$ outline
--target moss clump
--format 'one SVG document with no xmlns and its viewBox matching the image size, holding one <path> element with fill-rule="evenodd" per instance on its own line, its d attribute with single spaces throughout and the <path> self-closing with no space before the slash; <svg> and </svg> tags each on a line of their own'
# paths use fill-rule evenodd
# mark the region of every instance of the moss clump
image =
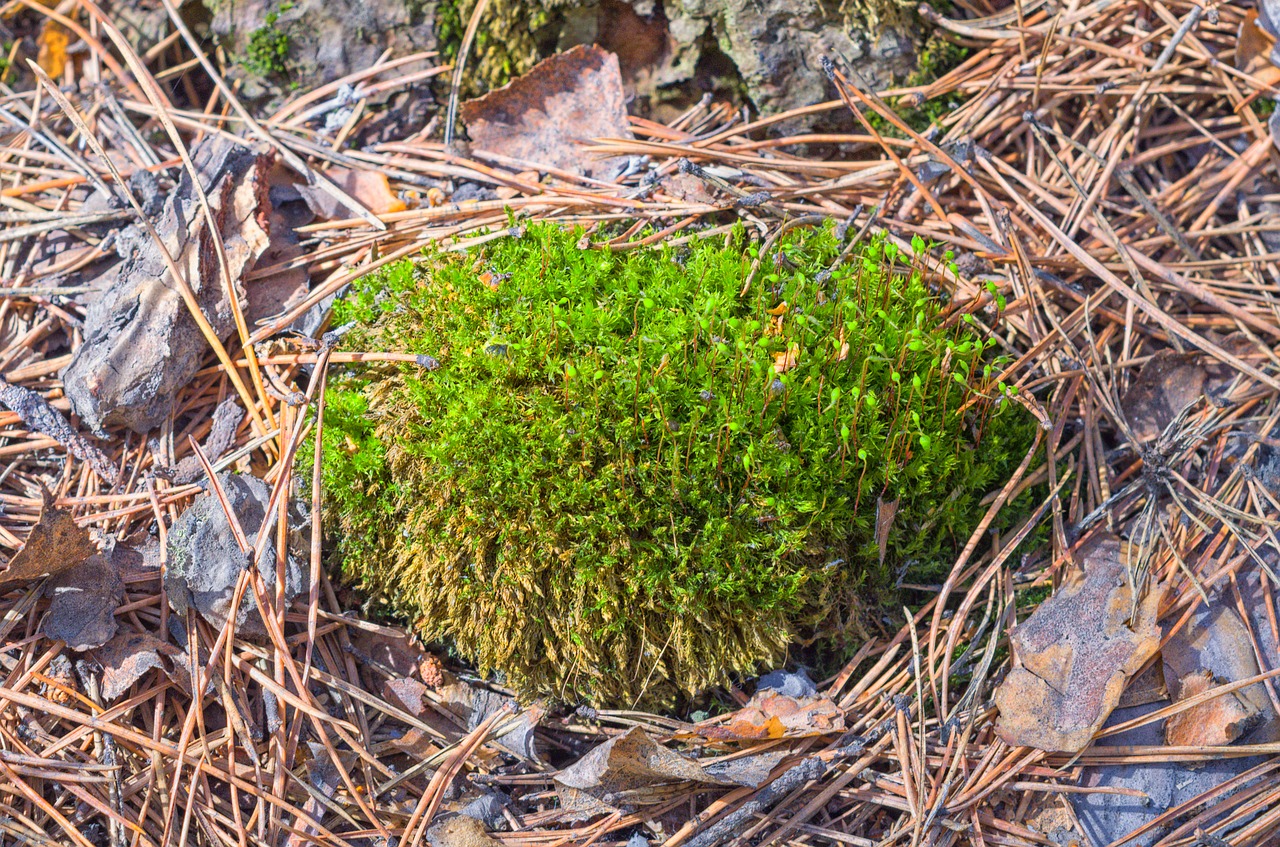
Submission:
<svg viewBox="0 0 1280 847">
<path fill-rule="evenodd" d="M 683 248 L 611 254 L 577 248 L 577 234 L 538 224 L 521 237 L 493 242 L 482 257 L 436 255 L 420 265 L 401 264 L 362 281 L 336 309 L 336 320 L 360 325 L 347 339 L 355 349 L 413 351 L 430 366 L 338 374 L 329 393 L 323 474 L 327 500 L 339 520 L 343 570 L 413 620 L 426 638 L 451 640 L 483 670 L 498 669 L 520 692 L 609 703 L 655 702 L 725 681 L 727 673 L 779 660 L 794 639 L 840 625 L 905 566 L 922 579 L 943 572 L 980 514 L 978 498 L 1002 482 L 1028 445 L 1033 423 L 1016 405 L 983 397 L 984 344 L 965 324 L 942 330 L 934 322 L 939 303 L 914 269 L 922 260 L 898 255 L 892 244 L 877 239 L 830 272 L 841 245 L 830 227 L 787 237 L 742 294 L 757 247 L 735 238 Z M 882 565 L 874 528 L 878 501 L 899 503 Z"/>
<path fill-rule="evenodd" d="M 242 64 L 251 72 L 262 76 L 283 75 L 287 74 L 290 38 L 287 33 L 277 28 L 280 13 L 292 8 L 292 3 L 286 3 L 278 10 L 269 12 L 265 17 L 264 26 L 255 30 L 250 34 Z"/>
</svg>

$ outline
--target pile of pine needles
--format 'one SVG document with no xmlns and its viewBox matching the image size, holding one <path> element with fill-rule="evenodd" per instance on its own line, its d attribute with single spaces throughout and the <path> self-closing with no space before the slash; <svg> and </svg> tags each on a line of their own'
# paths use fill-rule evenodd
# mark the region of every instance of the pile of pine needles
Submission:
<svg viewBox="0 0 1280 847">
<path fill-rule="evenodd" d="M 404 211 L 304 226 L 302 256 L 253 272 L 260 279 L 304 265 L 314 282 L 310 297 L 283 315 L 242 331 L 179 395 L 164 439 L 119 434 L 104 445 L 123 474 L 113 485 L 11 412 L 0 413 L 0 547 L 16 551 L 35 522 L 46 486 L 80 523 L 124 542 L 167 529 L 198 489 L 156 473 L 190 454 L 237 369 L 253 406 L 230 455 L 283 491 L 323 391 L 323 366 L 357 357 L 282 337 L 281 330 L 357 276 L 435 243 L 459 250 L 504 232 L 510 215 L 585 225 L 599 250 L 717 236 L 740 220 L 761 237 L 814 214 L 872 224 L 904 245 L 916 234 L 963 259 L 957 275 L 938 262 L 934 282 L 953 293 L 953 311 L 987 324 L 1014 363 L 1003 377 L 1045 424 L 1038 472 L 1032 458 L 990 503 L 992 516 L 1013 494 L 1040 484 L 1050 543 L 1029 555 L 980 527 L 945 583 L 911 614 L 864 644 L 820 692 L 842 710 L 847 732 L 698 750 L 704 757 L 786 750 L 771 777 L 757 788 L 682 787 L 658 805 L 575 822 L 556 803 L 553 766 L 494 746 L 512 718 L 498 715 L 449 738 L 388 700 L 356 643 L 395 632 L 350 612 L 324 574 L 317 530 L 311 603 L 303 612 L 268 602 L 268 644 L 194 625 L 199 685 L 154 672 L 109 705 L 96 694 L 92 671 L 68 674 L 77 657 L 41 633 L 41 585 L 10 590 L 0 601 L 0 841 L 39 844 L 414 844 L 463 785 L 501 786 L 512 798 L 502 845 L 620 844 L 642 830 L 667 847 L 719 844 L 1053 844 L 1027 817 L 1051 805 L 1071 820 L 1067 795 L 1085 766 L 1280 754 L 1280 745 L 1245 748 L 1092 747 L 1075 758 L 1007 745 L 994 735 L 991 691 L 1008 666 L 1007 631 L 1030 611 L 1025 598 L 1057 582 L 1092 532 L 1122 531 L 1140 542 L 1134 580 L 1167 587 L 1164 618 L 1185 621 L 1205 590 L 1233 583 L 1240 570 L 1276 561 L 1272 496 L 1248 467 L 1280 420 L 1280 281 L 1275 244 L 1280 154 L 1255 106 L 1278 93 L 1236 66 L 1241 6 L 1202 7 L 1185 0 L 1094 0 L 1058 8 L 1030 3 L 1008 23 L 946 24 L 972 52 L 964 64 L 923 88 L 872 93 L 840 66 L 827 66 L 834 98 L 803 113 L 854 113 L 856 133 L 774 137 L 770 131 L 799 112 L 749 121 L 727 106 L 703 102 L 666 125 L 633 118 L 634 140 L 598 139 L 587 155 L 649 157 L 659 176 L 685 172 L 705 182 L 702 200 L 681 199 L 637 175 L 607 184 L 503 158 L 465 153 L 437 141 L 439 126 L 358 149 L 345 143 L 376 110 L 359 107 L 336 135 L 316 129 L 314 110 L 349 84 L 360 99 L 392 92 L 446 70 L 400 71 L 423 55 L 394 60 L 293 99 L 273 115 L 254 120 L 185 32 L 138 57 L 91 1 L 28 6 L 76 33 L 89 52 L 57 81 L 67 103 L 58 103 L 47 79 L 0 92 L 0 373 L 66 411 L 57 375 L 80 338 L 74 276 L 101 248 L 91 232 L 36 272 L 29 261 L 48 234 L 98 222 L 78 212 L 90 186 L 113 177 L 80 136 L 91 131 L 126 177 L 137 168 L 180 174 L 180 147 L 210 134 L 231 133 L 271 147 L 299 174 L 330 165 L 377 172 L 421 200 Z M 1139 448 L 1119 401 L 1141 366 L 1161 351 L 1198 352 L 1230 375 L 1232 405 L 1189 407 L 1153 447 Z M 1280 788 L 1271 764 L 1163 816 L 1158 845 L 1192 844 L 1260 845 L 1280 835 Z M 686 723 L 655 715 L 603 711 L 546 719 L 537 734 L 564 762 L 637 725 L 662 742 L 689 736 Z M 116 616 L 122 631 L 169 642 L 169 611 L 157 569 L 126 573 L 127 595 Z M 921 133 L 895 113 L 938 98 L 954 108 Z M 504 191 L 499 200 L 450 203 L 447 188 L 463 180 Z M 384 741 L 413 728 L 428 740 L 409 753 Z M 178 110 L 164 94 L 174 86 L 205 99 Z M 954 659 L 965 646 L 975 658 L 961 677 Z M 234 718 L 268 713 L 258 732 Z M 997 324 L 990 309 L 997 296 L 1008 304 Z"/>
</svg>

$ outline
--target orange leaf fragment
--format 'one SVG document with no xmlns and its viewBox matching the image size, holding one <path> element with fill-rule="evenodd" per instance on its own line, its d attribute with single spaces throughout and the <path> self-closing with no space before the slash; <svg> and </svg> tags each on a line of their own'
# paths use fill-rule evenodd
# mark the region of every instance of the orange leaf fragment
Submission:
<svg viewBox="0 0 1280 847">
<path fill-rule="evenodd" d="M 785 373 L 795 368 L 798 362 L 799 346 L 793 342 L 786 350 L 773 354 L 774 362 L 773 366 L 775 373 L 780 374 Z"/>
<path fill-rule="evenodd" d="M 62 76 L 67 60 L 67 51 L 70 44 L 70 33 L 64 26 L 51 19 L 46 19 L 37 38 L 38 50 L 37 63 L 54 81 Z"/>
<path fill-rule="evenodd" d="M 834 701 L 819 697 L 794 697 L 771 690 L 764 690 L 756 693 L 744 708 L 732 714 L 727 722 L 719 725 L 699 725 L 693 735 L 720 741 L 768 740 L 786 737 L 790 738 L 820 735 L 843 731 L 845 727 L 844 713 Z"/>
</svg>

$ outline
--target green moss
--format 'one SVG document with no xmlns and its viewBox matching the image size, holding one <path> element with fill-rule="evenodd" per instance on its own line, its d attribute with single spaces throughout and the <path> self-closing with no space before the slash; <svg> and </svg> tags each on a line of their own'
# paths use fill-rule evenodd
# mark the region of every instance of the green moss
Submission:
<svg viewBox="0 0 1280 847">
<path fill-rule="evenodd" d="M 659 702 L 781 659 L 794 639 L 847 626 L 905 569 L 925 580 L 944 573 L 981 513 L 979 498 L 1001 484 L 1027 448 L 1034 423 L 1018 406 L 986 396 L 984 344 L 966 325 L 940 330 L 934 322 L 939 303 L 916 270 L 922 260 L 877 239 L 829 273 L 841 246 L 831 227 L 788 235 L 742 294 L 757 247 L 741 235 L 688 248 L 609 253 L 578 249 L 578 234 L 536 224 L 522 237 L 493 242 L 482 257 L 435 255 L 419 265 L 401 264 L 361 281 L 335 310 L 336 321 L 357 323 L 347 342 L 356 349 L 410 351 L 438 368 L 354 369 L 333 378 L 326 421 L 324 482 L 345 573 L 410 618 L 426 638 L 450 640 L 483 671 L 498 670 L 520 692 L 607 703 Z M 876 539 L 877 503 L 899 503 L 882 565 Z"/>
<path fill-rule="evenodd" d="M 467 60 L 461 91 L 464 97 L 476 97 L 502 86 L 531 69 L 542 57 L 553 51 L 558 10 L 570 5 L 573 0 L 491 0 L 486 9 Z M 456 62 L 467 27 L 477 0 L 445 0 L 436 10 L 436 33 L 443 58 L 450 63 Z"/>
<path fill-rule="evenodd" d="M 956 43 L 944 32 L 936 31 L 930 35 L 918 53 L 918 69 L 902 84 L 905 88 L 928 85 L 960 65 L 970 54 L 970 50 Z M 891 104 L 905 123 L 918 133 L 923 133 L 960 105 L 953 93 L 929 100 L 920 102 L 912 97 L 904 97 Z M 906 137 L 904 133 L 875 113 L 868 112 L 866 116 L 880 134 L 891 137 Z"/>
<path fill-rule="evenodd" d="M 277 27 L 279 14 L 292 8 L 292 3 L 285 3 L 277 10 L 269 12 L 265 18 L 264 26 L 250 33 L 242 63 L 249 71 L 262 76 L 283 75 L 287 74 L 290 43 L 289 35 Z"/>
</svg>

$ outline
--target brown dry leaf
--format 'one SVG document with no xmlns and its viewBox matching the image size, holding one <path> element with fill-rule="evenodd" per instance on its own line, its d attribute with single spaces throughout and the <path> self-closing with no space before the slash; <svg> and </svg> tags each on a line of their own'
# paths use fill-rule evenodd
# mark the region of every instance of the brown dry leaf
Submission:
<svg viewBox="0 0 1280 847">
<path fill-rule="evenodd" d="M 875 532 L 879 558 L 879 563 L 883 566 L 887 553 L 887 546 L 889 537 L 899 505 L 901 499 L 895 499 L 891 501 L 886 501 L 881 497 L 877 497 L 876 532 Z"/>
<path fill-rule="evenodd" d="M 473 151 L 498 154 L 535 165 L 552 167 L 597 179 L 610 180 L 620 164 L 620 159 L 596 159 L 583 154 L 581 144 L 600 137 L 633 139 L 625 108 L 625 94 L 616 56 L 594 45 L 578 46 L 545 60 L 503 88 L 462 104 L 462 116 L 471 137 Z"/>
<path fill-rule="evenodd" d="M 406 210 L 407 206 L 391 188 L 387 176 L 382 172 L 334 167 L 324 171 L 324 175 L 345 192 L 376 215 L 387 214 Z M 298 190 L 308 207 L 317 217 L 325 219 L 346 219 L 351 217 L 351 211 L 332 196 L 317 186 L 299 185 Z"/>
<path fill-rule="evenodd" d="M 438 733 L 439 737 L 412 725 L 400 735 L 389 742 L 393 747 L 419 757 L 425 757 L 440 751 L 439 736 L 451 742 L 458 741 L 466 734 L 467 724 L 464 716 L 454 719 L 431 706 L 427 686 L 415 679 L 407 677 L 384 680 L 381 688 L 384 699 L 390 704 L 412 715 Z"/>
<path fill-rule="evenodd" d="M 838 333 L 838 340 L 840 343 L 840 347 L 835 359 L 838 363 L 846 360 L 849 354 L 850 349 L 850 345 L 845 339 L 843 325 Z"/>
<path fill-rule="evenodd" d="M 429 655 L 419 647 L 404 633 L 387 629 L 369 630 L 361 629 L 352 634 L 353 654 L 371 671 L 405 677 L 413 675 L 420 662 Z"/>
<path fill-rule="evenodd" d="M 309 275 L 305 261 L 266 276 L 256 276 L 246 282 L 246 298 L 245 313 L 246 321 L 251 325 L 284 311 L 300 302 L 309 292 Z M 269 245 L 257 261 L 258 267 L 269 268 L 294 263 L 305 254 L 288 216 L 273 208 L 268 219 Z"/>
<path fill-rule="evenodd" d="M 1050 598 L 1011 633 L 1011 643 L 1016 665 L 994 694 L 1000 714 L 995 727 L 998 735 L 1009 744 L 1072 753 L 1085 749 L 1117 704 L 1127 681 L 1159 650 L 1160 632 L 1156 619 L 1162 591 L 1153 587 L 1142 599 L 1131 623 L 1132 593 L 1126 573 L 1126 545 L 1111 535 L 1096 540 L 1081 552 L 1081 563 Z"/>
<path fill-rule="evenodd" d="M 52 79 L 57 80 L 62 76 L 67 60 L 67 51 L 70 44 L 70 32 L 61 24 L 51 18 L 46 18 L 37 37 L 38 50 L 37 63 Z"/>
<path fill-rule="evenodd" d="M 96 554 L 84 562 L 66 571 L 52 581 L 45 592 L 52 598 L 47 615 L 42 624 L 42 632 L 47 637 L 65 642 L 71 650 L 80 651 L 103 646 L 117 633 L 115 611 L 124 599 L 125 585 L 110 555 Z"/>
<path fill-rule="evenodd" d="M 710 186 L 703 180 L 691 174 L 681 173 L 673 173 L 663 178 L 661 184 L 663 191 L 672 197 L 683 202 L 701 205 L 709 205 L 715 203 L 717 199 Z"/>
<path fill-rule="evenodd" d="M 744 708 L 733 714 L 727 722 L 699 726 L 689 736 L 721 741 L 765 740 L 783 738 L 799 738 L 840 732 L 845 729 L 844 713 L 833 701 L 819 697 L 793 697 L 769 689 L 755 694 Z"/>
<path fill-rule="evenodd" d="M 70 512 L 53 506 L 51 496 L 46 493 L 44 505 L 37 523 L 28 536 L 23 546 L 0 574 L 0 586 L 35 580 L 47 576 L 58 576 L 83 563 L 99 552 L 87 529 L 77 526 Z"/>
<path fill-rule="evenodd" d="M 1183 408 L 1199 399 L 1204 392 L 1207 375 L 1203 362 L 1204 357 L 1198 353 L 1179 353 L 1166 349 L 1156 353 L 1142 368 L 1121 401 L 1121 407 L 1136 438 L 1142 443 L 1155 439 Z"/>
<path fill-rule="evenodd" d="M 730 781 L 711 776 L 698 763 L 657 744 L 640 727 L 632 727 L 627 733 L 599 745 L 555 777 L 556 790 L 563 809 L 579 817 L 587 817 L 661 802 L 672 798 L 672 790 L 692 782 L 711 785 L 730 785 Z"/>
<path fill-rule="evenodd" d="M 798 362 L 799 345 L 793 343 L 786 350 L 773 354 L 774 363 L 773 366 L 775 373 L 780 374 L 785 373 L 795 368 Z"/>
<path fill-rule="evenodd" d="M 522 193 L 522 189 L 513 186 L 503 185 L 495 188 L 494 192 L 498 199 L 509 199 L 518 196 Z M 541 176 L 537 170 L 526 170 L 515 175 L 516 179 L 522 182 L 536 184 L 540 182 Z"/>
<path fill-rule="evenodd" d="M 1280 81 L 1280 69 L 1274 64 L 1272 56 L 1277 41 L 1259 25 L 1259 17 L 1256 9 L 1247 10 L 1239 28 L 1235 56 L 1235 64 L 1238 69 L 1255 77 L 1267 85 L 1274 85 Z"/>
</svg>

